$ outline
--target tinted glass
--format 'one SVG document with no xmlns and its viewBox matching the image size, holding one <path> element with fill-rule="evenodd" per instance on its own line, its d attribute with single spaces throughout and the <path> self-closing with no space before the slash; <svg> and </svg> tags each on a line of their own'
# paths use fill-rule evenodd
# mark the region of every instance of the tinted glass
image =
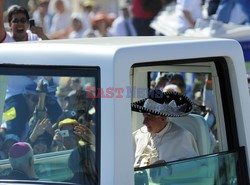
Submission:
<svg viewBox="0 0 250 185">
<path fill-rule="evenodd" d="M 234 185 L 238 184 L 236 173 L 237 167 L 238 157 L 237 153 L 223 153 L 225 154 L 220 154 L 209 156 L 205 156 L 176 162 L 168 163 L 162 165 L 156 166 L 152 166 L 147 168 L 135 169 L 135 185 L 158 184 L 196 184 L 211 185 L 218 184 L 216 185 L 230 184 Z"/>
<path fill-rule="evenodd" d="M 0 178 L 5 179 L 34 179 L 61 182 L 69 182 L 93 184 L 98 184 L 97 163 L 97 156 L 99 143 L 97 141 L 98 136 L 99 114 L 99 100 L 92 98 L 88 91 L 89 86 L 99 87 L 99 72 L 97 68 L 67 69 L 55 69 L 19 68 L 5 67 L 0 69 L 0 96 L 1 100 L 0 111 L 2 119 L 1 121 L 0 150 Z M 32 162 L 28 164 L 30 171 L 23 172 L 22 167 L 26 165 L 25 158 L 33 158 L 29 151 L 33 151 L 34 161 L 34 171 Z M 19 142 L 24 142 L 29 144 L 32 149 L 26 149 Z M 17 170 L 19 174 L 13 173 L 11 167 Z"/>
</svg>

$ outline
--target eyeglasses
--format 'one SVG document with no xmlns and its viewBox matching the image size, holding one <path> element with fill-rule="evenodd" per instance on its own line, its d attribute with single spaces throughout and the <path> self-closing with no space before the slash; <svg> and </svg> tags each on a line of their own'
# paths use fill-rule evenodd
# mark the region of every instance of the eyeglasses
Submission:
<svg viewBox="0 0 250 185">
<path fill-rule="evenodd" d="M 19 22 L 23 24 L 27 23 L 27 19 L 25 18 L 21 18 L 23 19 L 13 19 L 11 22 L 15 24 L 18 24 Z"/>
</svg>

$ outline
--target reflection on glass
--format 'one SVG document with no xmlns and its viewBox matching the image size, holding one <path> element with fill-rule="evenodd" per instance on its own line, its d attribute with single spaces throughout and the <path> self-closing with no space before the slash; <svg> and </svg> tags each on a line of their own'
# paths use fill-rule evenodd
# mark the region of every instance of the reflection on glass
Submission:
<svg viewBox="0 0 250 185">
<path fill-rule="evenodd" d="M 205 119 L 210 131 L 211 137 L 211 143 L 213 150 L 210 151 L 213 153 L 220 152 L 219 147 L 219 140 L 217 130 L 218 126 L 216 122 L 215 111 L 215 103 L 214 90 L 212 84 L 212 77 L 211 73 L 199 73 L 183 72 L 159 71 L 155 71 L 150 73 L 149 71 L 148 76 L 150 80 L 147 88 L 154 89 L 159 89 L 165 92 L 173 92 L 173 91 L 181 93 L 187 96 L 192 100 L 193 104 L 193 109 L 192 113 L 200 115 Z"/>
<path fill-rule="evenodd" d="M 135 169 L 135 185 L 149 185 L 176 184 L 190 184 L 215 185 L 222 185 L 227 184 L 234 185 L 238 184 L 237 179 L 236 173 L 237 167 L 238 157 L 237 153 L 227 153 L 225 154 L 220 154 L 207 156 L 203 156 L 198 158 L 194 158 L 186 160 L 164 164 L 159 166 L 151 166 L 151 167 Z"/>
<path fill-rule="evenodd" d="M 27 180 L 36 178 L 40 180 L 61 181 L 80 183 L 88 183 L 93 185 L 98 183 L 97 176 L 95 153 L 96 108 L 97 104 L 96 99 L 88 97 L 87 86 L 96 86 L 96 76 L 94 75 L 82 76 L 21 76 L 12 76 L 0 75 L 0 94 L 1 102 L 0 112 L 2 118 L 0 132 L 0 178 L 5 179 L 23 179 Z M 22 171 L 23 166 L 22 162 L 14 167 L 18 171 L 24 174 L 13 175 L 13 163 L 9 162 L 8 158 L 15 158 L 20 157 L 20 162 L 26 154 L 24 149 L 19 147 L 19 142 L 24 142 L 30 144 L 34 155 L 34 172 Z M 12 149 L 14 146 L 19 148 Z M 88 172 L 87 175 L 82 172 Z M 17 155 L 19 152 L 22 156 Z M 14 152 L 9 152 L 13 149 Z"/>
</svg>

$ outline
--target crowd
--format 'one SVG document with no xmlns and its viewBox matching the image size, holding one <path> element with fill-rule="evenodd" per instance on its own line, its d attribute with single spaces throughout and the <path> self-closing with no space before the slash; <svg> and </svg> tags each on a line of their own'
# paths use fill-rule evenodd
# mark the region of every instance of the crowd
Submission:
<svg viewBox="0 0 250 185">
<path fill-rule="evenodd" d="M 119 36 L 147 36 L 158 35 L 157 30 L 153 29 L 150 25 L 157 15 L 161 14 L 162 11 L 171 11 L 166 7 L 174 7 L 176 19 L 177 31 L 181 33 L 185 32 L 187 29 L 194 28 L 197 20 L 209 17 L 226 23 L 244 24 L 250 22 L 249 10 L 250 6 L 247 0 L 178 0 L 159 0 L 153 1 L 147 0 L 139 1 L 141 0 L 124 1 L 120 3 L 118 13 L 114 12 L 104 12 L 100 6 L 93 0 L 83 0 L 79 1 L 79 11 L 74 11 L 71 5 L 72 2 L 68 0 L 26 0 L 26 4 L 17 2 L 15 3 L 25 6 L 29 16 L 26 16 L 26 19 L 33 18 L 36 26 L 31 25 L 25 29 L 29 30 L 38 35 L 40 39 L 58 39 L 73 38 L 96 37 Z M 9 15 L 10 11 L 13 7 L 10 2 L 5 2 L 8 6 L 5 12 L 3 18 L 6 22 L 9 22 L 10 28 L 13 32 Z M 20 22 L 23 24 L 26 22 Z M 28 25 L 28 20 L 26 20 Z"/>
<path fill-rule="evenodd" d="M 81 83 L 81 78 L 60 77 L 59 79 L 50 77 L 10 76 L 8 82 L 5 104 L 4 105 L 4 121 L 1 125 L 1 133 L 0 137 L 2 145 L 0 149 L 1 153 L 1 159 L 8 158 L 9 148 L 15 143 L 21 141 L 25 141 L 31 144 L 35 154 L 71 149 L 77 147 L 81 141 L 86 142 L 90 144 L 95 145 L 94 127 L 95 111 L 89 114 L 89 110 L 95 109 L 94 99 L 88 98 L 85 90 Z M 12 82 L 18 78 L 19 87 L 17 88 Z"/>
<path fill-rule="evenodd" d="M 7 88 L 4 106 L 3 119 L 0 130 L 0 159 L 9 159 L 13 169 L 18 170 L 10 174 L 5 178 L 18 179 L 20 175 L 26 179 L 35 177 L 33 170 L 29 171 L 19 167 L 21 166 L 30 167 L 27 162 L 28 158 L 25 164 L 18 158 L 23 158 L 31 157 L 30 151 L 26 157 L 22 154 L 23 150 L 28 151 L 32 150 L 32 154 L 41 154 L 65 150 L 73 150 L 71 155 L 75 156 L 69 158 L 69 167 L 76 175 L 78 170 L 83 175 L 82 171 L 73 164 L 76 157 L 80 158 L 82 150 L 86 152 L 84 159 L 78 160 L 78 164 L 82 164 L 81 168 L 85 168 L 92 167 L 88 170 L 90 175 L 95 175 L 93 171 L 95 164 L 95 148 L 95 100 L 87 97 L 86 90 L 86 79 L 82 83 L 83 78 L 77 77 L 56 77 L 42 76 L 38 77 L 34 76 L 9 76 L 7 82 Z M 97 180 L 87 176 L 83 178 L 94 181 L 88 184 L 95 184 Z M 69 182 L 76 182 L 83 179 L 78 177 Z M 20 170 L 23 172 L 27 171 L 26 175 L 19 174 Z M 13 150 L 16 145 L 22 147 Z M 85 160 L 83 165 L 80 160 Z M 19 161 L 17 166 L 16 166 L 15 161 Z"/>
</svg>

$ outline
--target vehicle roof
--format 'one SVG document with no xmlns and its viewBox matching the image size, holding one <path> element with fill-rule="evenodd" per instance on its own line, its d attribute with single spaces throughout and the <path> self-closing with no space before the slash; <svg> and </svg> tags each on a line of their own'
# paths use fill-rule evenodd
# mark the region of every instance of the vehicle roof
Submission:
<svg viewBox="0 0 250 185">
<path fill-rule="evenodd" d="M 145 42 L 149 44 L 158 43 L 175 42 L 190 41 L 195 40 L 193 41 L 200 40 L 213 40 L 216 38 L 203 37 L 205 38 L 197 37 L 193 37 L 177 36 L 173 37 L 161 36 L 151 36 L 153 37 L 147 36 L 139 36 L 137 37 L 100 37 L 92 38 L 72 39 L 51 40 L 43 41 L 45 43 L 55 43 L 74 44 L 79 44 L 102 45 L 125 46 L 129 46 L 139 44 L 145 44 Z M 224 39 L 219 39 L 222 40 L 226 40 Z"/>
<path fill-rule="evenodd" d="M 215 57 L 227 56 L 231 58 L 240 54 L 235 50 L 241 50 L 241 46 L 237 41 L 229 39 L 211 38 L 183 37 L 151 36 L 153 37 L 112 37 L 92 38 L 57 40 L 53 40 L 34 42 L 21 42 L 5 44 L 0 44 L 0 63 L 17 64 L 51 65 L 92 66 L 102 66 L 106 64 L 113 65 L 120 63 L 129 67 L 135 63 L 170 60 L 194 58 Z"/>
</svg>

